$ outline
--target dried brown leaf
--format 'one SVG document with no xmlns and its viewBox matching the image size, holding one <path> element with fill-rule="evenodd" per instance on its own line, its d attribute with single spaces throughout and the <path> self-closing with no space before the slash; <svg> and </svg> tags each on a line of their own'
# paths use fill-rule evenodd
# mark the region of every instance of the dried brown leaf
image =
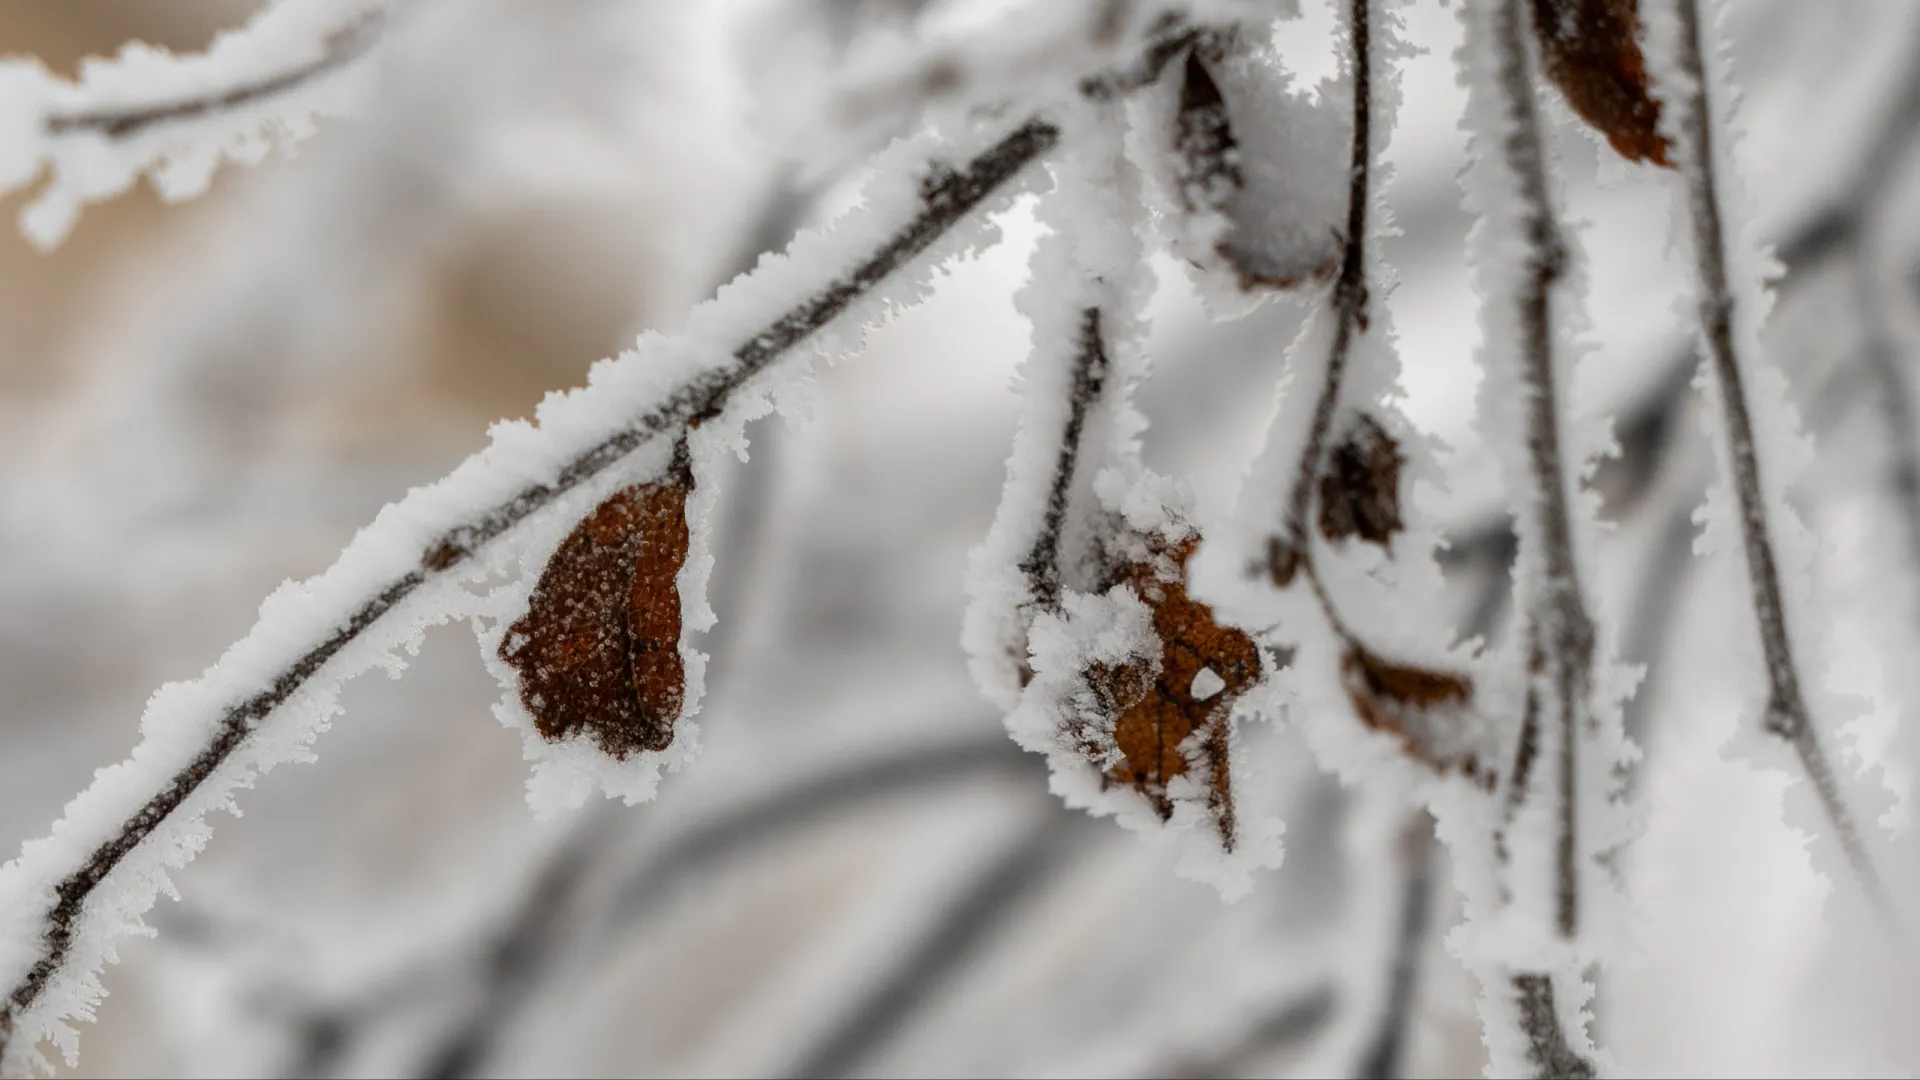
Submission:
<svg viewBox="0 0 1920 1080">
<path fill-rule="evenodd" d="M 1175 145 L 1181 169 L 1179 194 L 1187 211 L 1224 212 L 1245 184 L 1239 161 L 1239 148 L 1221 89 L 1196 48 L 1188 53 L 1183 70 L 1179 102 L 1175 120 Z"/>
<path fill-rule="evenodd" d="M 1640 30 L 1637 0 L 1533 0 L 1535 32 L 1541 47 L 1545 76 L 1559 87 L 1572 110 L 1607 138 L 1611 146 L 1628 160 L 1672 167 L 1669 142 L 1659 133 L 1660 105 L 1650 94 L 1644 58 L 1637 40 Z"/>
<path fill-rule="evenodd" d="M 640 751 L 661 751 L 671 744 L 685 698 L 685 670 L 679 650 L 681 615 L 677 576 L 686 559 L 689 540 L 684 508 L 693 482 L 682 461 L 661 480 L 627 488 L 609 497 L 581 522 L 551 556 L 531 596 L 527 612 L 506 630 L 498 655 L 519 673 L 521 698 L 542 737 L 556 742 L 585 733 L 607 754 L 621 761 Z"/>
<path fill-rule="evenodd" d="M 1372 418 L 1362 414 L 1330 452 L 1320 479 L 1319 526 L 1322 535 L 1332 542 L 1354 536 L 1366 542 L 1385 547 L 1403 527 L 1399 497 L 1399 476 L 1406 459 L 1391 435 Z"/>
<path fill-rule="evenodd" d="M 1396 735 L 1409 755 L 1443 773 L 1456 770 L 1487 785 L 1493 777 L 1480 765 L 1477 733 L 1469 728 L 1472 718 L 1467 709 L 1473 697 L 1473 683 L 1467 676 L 1390 661 L 1357 644 L 1350 644 L 1341 661 L 1341 679 L 1361 721 L 1370 728 Z"/>
<path fill-rule="evenodd" d="M 1167 786 L 1202 763 L 1208 770 L 1209 807 L 1223 840 L 1230 848 L 1234 840 L 1234 816 L 1230 767 L 1229 716 L 1233 702 L 1260 678 L 1260 658 L 1253 639 L 1240 630 L 1218 624 L 1210 607 L 1190 597 L 1184 578 L 1185 564 L 1199 543 L 1191 537 L 1166 552 L 1167 559 L 1128 564 L 1119 571 L 1116 582 L 1128 583 L 1153 612 L 1153 625 L 1162 645 L 1159 669 L 1148 682 L 1148 665 L 1134 665 L 1088 673 L 1096 693 L 1117 710 L 1112 735 L 1122 760 L 1107 771 L 1107 781 L 1127 786 L 1146 796 L 1163 818 L 1171 816 L 1173 805 Z M 1201 753 L 1190 756 L 1184 747 L 1197 732 L 1201 733 Z"/>
</svg>

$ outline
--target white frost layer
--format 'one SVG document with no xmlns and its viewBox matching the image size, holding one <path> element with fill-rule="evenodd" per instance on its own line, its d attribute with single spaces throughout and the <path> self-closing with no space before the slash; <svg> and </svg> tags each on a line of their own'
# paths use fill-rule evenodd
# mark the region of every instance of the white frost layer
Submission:
<svg viewBox="0 0 1920 1080">
<path fill-rule="evenodd" d="M 287 149 L 313 134 L 315 117 L 352 117 L 365 105 L 370 87 L 366 59 L 371 49 L 348 43 L 353 35 L 379 32 L 364 21 L 379 18 L 385 0 L 280 0 L 261 11 L 242 28 L 221 34 L 206 52 L 183 57 L 140 43 L 128 43 L 113 60 L 89 59 L 81 65 L 78 83 L 56 77 L 36 60 L 0 62 L 0 194 L 29 183 L 46 165 L 52 176 L 39 195 L 20 214 L 23 234 L 44 250 L 58 245 L 69 233 L 85 204 L 116 197 L 145 172 L 163 198 L 180 201 L 203 194 L 222 159 L 255 165 L 276 148 Z M 47 125 L 56 118 L 149 109 L 219 97 L 241 88 L 259 86 L 317 63 L 325 69 L 249 102 L 173 117 L 118 136 L 94 131 L 51 131 Z M 350 47 L 362 50 L 336 64 L 325 59 Z"/>
<path fill-rule="evenodd" d="M 1006 128 L 924 136 L 898 144 L 878 157 L 862 211 L 848 215 L 832 231 L 806 233 L 689 314 L 685 331 L 673 338 L 649 333 L 620 358 L 595 365 L 585 389 L 549 395 L 533 423 L 496 424 L 490 445 L 442 479 L 385 508 L 319 577 L 286 585 L 268 598 L 253 629 L 197 680 L 169 685 L 153 696 L 142 720 L 142 740 L 128 760 L 105 770 L 70 804 L 48 838 L 29 843 L 0 873 L 0 986 L 16 987 L 43 952 L 42 935 L 58 883 L 81 866 L 210 743 L 227 708 L 252 696 L 349 621 L 352 613 L 419 565 L 420 555 L 445 534 L 531 486 L 552 483 L 566 465 L 693 381 L 734 368 L 733 350 L 869 255 L 919 212 L 923 163 L 935 156 L 956 164 L 990 146 Z M 519 571 L 527 551 L 547 550 L 611 490 L 657 476 L 665 458 L 657 440 L 550 503 L 460 568 L 434 577 L 350 642 L 282 708 L 270 715 L 206 781 L 111 872 L 84 909 L 67 961 L 32 1008 L 22 1011 L 0 1073 L 17 1074 L 45 1066 L 36 1044 L 51 1037 L 71 1062 L 77 1037 L 66 1020 L 89 1017 L 102 995 L 99 974 L 121 934 L 142 929 L 141 917 L 209 838 L 208 811 L 234 808 L 234 794 L 276 763 L 310 759 L 309 744 L 330 722 L 341 683 L 372 668 L 398 672 L 428 626 L 485 612 L 466 582 Z M 926 295 L 937 264 L 996 240 L 997 230 L 978 216 L 998 212 L 1022 189 L 1016 179 L 983 203 L 971 224 L 961 225 L 734 396 L 728 413 L 703 425 L 715 433 L 701 454 L 736 444 L 743 418 L 788 401 L 804 381 L 810 352 L 851 352 L 866 327 Z M 613 793 L 639 798 L 653 785 L 645 762 L 597 779 Z M 580 796 L 569 758 L 548 771 L 562 801 Z M 681 580 L 683 591 L 703 579 L 706 557 L 695 551 Z M 706 603 L 687 600 L 682 608 L 696 619 Z"/>
</svg>

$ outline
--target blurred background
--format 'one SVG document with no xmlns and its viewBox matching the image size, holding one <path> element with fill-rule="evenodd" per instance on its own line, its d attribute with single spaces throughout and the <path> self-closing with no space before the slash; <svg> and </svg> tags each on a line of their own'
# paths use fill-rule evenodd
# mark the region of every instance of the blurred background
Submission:
<svg viewBox="0 0 1920 1080">
<path fill-rule="evenodd" d="M 269 774 L 152 917 L 160 935 L 126 944 L 75 1075 L 1470 1075 L 1483 1067 L 1472 984 L 1444 947 L 1458 908 L 1430 824 L 1392 793 L 1343 789 L 1309 760 L 1284 720 L 1254 725 L 1256 776 L 1290 803 L 1287 862 L 1237 905 L 1172 874 L 1173 852 L 1062 807 L 971 684 L 958 640 L 967 552 L 992 521 L 1016 414 L 1010 377 L 1028 330 L 1011 305 L 1036 229 L 1024 202 L 1005 216 L 1003 245 L 953 266 L 933 299 L 874 334 L 863 355 L 823 371 L 812 420 L 754 424 L 754 457 L 724 484 L 703 756 L 650 803 L 537 822 L 525 806 L 519 742 L 489 711 L 498 693 L 465 626 L 436 629 L 403 679 L 355 683 L 315 762 Z M 47 830 L 65 800 L 135 743 L 142 701 L 162 681 L 193 676 L 245 630 L 276 583 L 317 573 L 380 507 L 482 447 L 489 421 L 522 415 L 649 327 L 666 329 L 761 252 L 848 206 L 859 170 L 793 125 L 861 38 L 1018 8 L 1023 0 L 474 1 L 428 7 L 378 48 L 375 108 L 254 169 L 224 169 L 201 200 L 165 206 L 144 187 L 87 211 L 67 243 L 45 255 L 0 229 L 0 854 Z M 1712 466 L 1689 387 L 1684 251 L 1675 252 L 1670 179 L 1614 163 L 1570 120 L 1555 135 L 1589 276 L 1590 345 L 1574 398 L 1613 417 L 1624 454 L 1595 474 L 1611 522 L 1597 596 L 1610 631 L 1648 675 L 1629 719 L 1649 755 L 1636 780 L 1647 831 L 1621 860 L 1638 920 L 1596 1003 L 1598 1037 L 1630 1068 L 1655 1074 L 1864 1075 L 1920 1070 L 1913 976 L 1864 929 L 1822 921 L 1823 884 L 1781 812 L 1782 778 L 1721 754 L 1747 685 L 1725 642 L 1748 631 L 1738 587 L 1691 558 L 1692 518 Z M 1898 0 L 1738 0 L 1728 23 L 1749 97 L 1742 159 L 1757 221 L 1788 267 L 1769 342 L 1820 450 L 1797 496 L 1823 547 L 1818 573 L 1836 689 L 1875 699 L 1849 730 L 1886 785 L 1903 790 L 1918 740 L 1899 729 L 1920 606 L 1913 380 L 1920 7 Z M 1508 545 L 1491 466 L 1474 433 L 1477 330 L 1456 177 L 1464 162 L 1456 5 L 1414 2 L 1388 200 L 1402 233 L 1386 244 L 1410 415 L 1453 445 L 1453 489 L 1430 498 L 1453 538 L 1462 630 L 1498 630 Z M 1194 484 L 1204 520 L 1224 514 L 1256 449 L 1302 308 L 1282 300 L 1234 323 L 1208 319 L 1178 263 L 1157 257 L 1147 464 Z M 0 5 L 0 55 L 34 55 L 61 72 L 132 39 L 193 51 L 255 7 L 239 0 L 71 0 Z M 1306 0 L 1278 44 L 1305 84 L 1335 70 L 1328 4 Z M 1907 901 L 1920 899 L 1910 832 L 1892 856 Z M 32 190 L 0 199 L 9 220 Z"/>
</svg>

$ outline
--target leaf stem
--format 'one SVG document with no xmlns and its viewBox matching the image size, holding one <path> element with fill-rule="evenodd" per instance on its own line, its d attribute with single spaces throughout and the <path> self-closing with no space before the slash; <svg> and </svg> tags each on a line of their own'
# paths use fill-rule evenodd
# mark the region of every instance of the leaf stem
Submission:
<svg viewBox="0 0 1920 1080">
<path fill-rule="evenodd" d="M 1091 305 L 1082 311 L 1078 348 L 1075 355 L 1068 405 L 1068 416 L 1062 432 L 1049 494 L 1039 533 L 1021 567 L 1031 583 L 1035 603 L 1047 610 L 1058 609 L 1063 580 L 1059 550 L 1078 464 L 1087 414 L 1102 393 L 1111 367 L 1103 335 L 1101 308 Z"/>
</svg>

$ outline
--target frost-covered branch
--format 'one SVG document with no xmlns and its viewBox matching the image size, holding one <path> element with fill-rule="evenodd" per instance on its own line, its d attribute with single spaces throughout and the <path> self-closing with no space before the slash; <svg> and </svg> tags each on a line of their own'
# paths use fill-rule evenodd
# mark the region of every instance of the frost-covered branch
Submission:
<svg viewBox="0 0 1920 1080">
<path fill-rule="evenodd" d="M 339 681 L 371 665 L 400 663 L 389 650 L 415 639 L 422 626 L 472 608 L 454 570 L 469 570 L 488 544 L 546 511 L 575 510 L 624 470 L 661 468 L 657 450 L 684 429 L 747 413 L 769 369 L 842 318 L 877 319 L 887 300 L 916 296 L 931 253 L 957 249 L 949 233 L 986 207 L 1007 200 L 1010 181 L 1057 142 L 1058 128 L 1035 118 L 1003 132 L 959 167 L 923 164 L 939 144 L 928 137 L 896 148 L 881 159 L 862 220 L 828 235 L 808 235 L 696 312 L 684 337 L 643 341 L 640 355 L 598 369 L 590 387 L 542 406 L 540 429 L 504 425 L 489 448 L 444 480 L 387 509 L 320 579 L 282 591 L 262 607 L 261 622 L 200 680 L 171 687 L 148 706 L 144 742 L 129 762 L 107 771 L 70 806 L 51 839 L 32 844 L 0 873 L 0 907 L 15 921 L 0 946 L 0 977 L 10 989 L 0 1012 L 0 1071 L 21 1072 L 37 1059 L 36 1043 L 50 1032 L 73 1044 L 60 1018 L 87 1012 L 100 993 L 97 972 L 111 952 L 111 939 L 149 907 L 168 867 L 181 867 L 206 840 L 205 812 L 224 805 L 259 770 L 298 756 L 330 714 Z"/>
<path fill-rule="evenodd" d="M 1574 254 L 1559 222 L 1535 88 L 1539 68 L 1530 43 L 1538 36 L 1552 66 L 1561 25 L 1543 29 L 1532 18 L 1554 18 L 1546 6 L 1523 0 L 1480 0 L 1466 7 L 1467 43 L 1461 54 L 1468 71 L 1474 158 L 1467 185 L 1469 206 L 1481 217 L 1476 240 L 1476 287 L 1481 294 L 1486 379 L 1481 392 L 1512 497 L 1518 543 L 1514 567 L 1515 642 L 1522 674 L 1517 717 L 1491 850 L 1498 898 L 1488 911 L 1471 910 L 1485 901 L 1470 897 L 1470 919 L 1507 922 L 1509 932 L 1471 947 L 1468 958 L 1486 988 L 1483 1009 L 1496 1074 L 1525 1067 L 1539 1076 L 1596 1076 L 1595 1055 L 1575 998 L 1585 999 L 1594 921 L 1587 899 L 1603 893 L 1595 858 L 1624 838 L 1611 814 L 1626 755 L 1618 705 L 1623 682 L 1603 644 L 1587 595 L 1583 545 L 1594 530 L 1595 496 L 1580 491 L 1586 462 L 1607 444 L 1606 434 L 1574 425 L 1563 392 L 1572 372 Z M 1589 57 L 1564 58 L 1552 74 L 1563 86 L 1589 78 Z M 1622 136 L 1620 143 L 1658 155 L 1645 141 Z"/>
<path fill-rule="evenodd" d="M 86 62 L 78 84 L 58 78 L 34 61 L 0 62 L 0 193 L 28 183 L 49 165 L 53 178 L 21 215 L 22 229 L 41 248 L 54 247 L 70 232 L 83 204 L 121 194 L 142 172 L 150 172 L 163 197 L 182 200 L 203 192 L 222 157 L 256 163 L 272 148 L 310 136 L 315 116 L 346 116 L 358 111 L 366 86 L 359 74 L 391 21 L 385 0 L 282 0 L 259 13 L 244 28 L 221 35 L 206 52 L 181 58 L 146 46 L 127 45 L 115 60 Z"/>
<path fill-rule="evenodd" d="M 1763 728 L 1789 745 L 1811 783 L 1822 811 L 1871 904 L 1889 926 L 1898 926 L 1864 836 L 1816 724 L 1803 687 L 1802 659 L 1790 621 L 1806 616 L 1789 612 L 1775 532 L 1798 527 L 1777 476 L 1763 475 L 1762 448 L 1754 410 L 1775 406 L 1755 399 L 1752 333 L 1763 312 L 1750 310 L 1754 296 L 1737 302 L 1729 265 L 1732 259 L 1721 190 L 1727 158 L 1726 136 L 1716 125 L 1704 52 L 1712 46 L 1694 0 L 1674 0 L 1670 70 L 1659 84 L 1673 112 L 1680 171 L 1684 177 L 1697 281 L 1700 344 L 1718 391 L 1726 464 L 1731 478 L 1750 597 L 1764 658 L 1767 688 Z M 1798 440 L 1789 420 L 1768 418 L 1768 429 L 1788 428 L 1780 437 Z"/>
</svg>

